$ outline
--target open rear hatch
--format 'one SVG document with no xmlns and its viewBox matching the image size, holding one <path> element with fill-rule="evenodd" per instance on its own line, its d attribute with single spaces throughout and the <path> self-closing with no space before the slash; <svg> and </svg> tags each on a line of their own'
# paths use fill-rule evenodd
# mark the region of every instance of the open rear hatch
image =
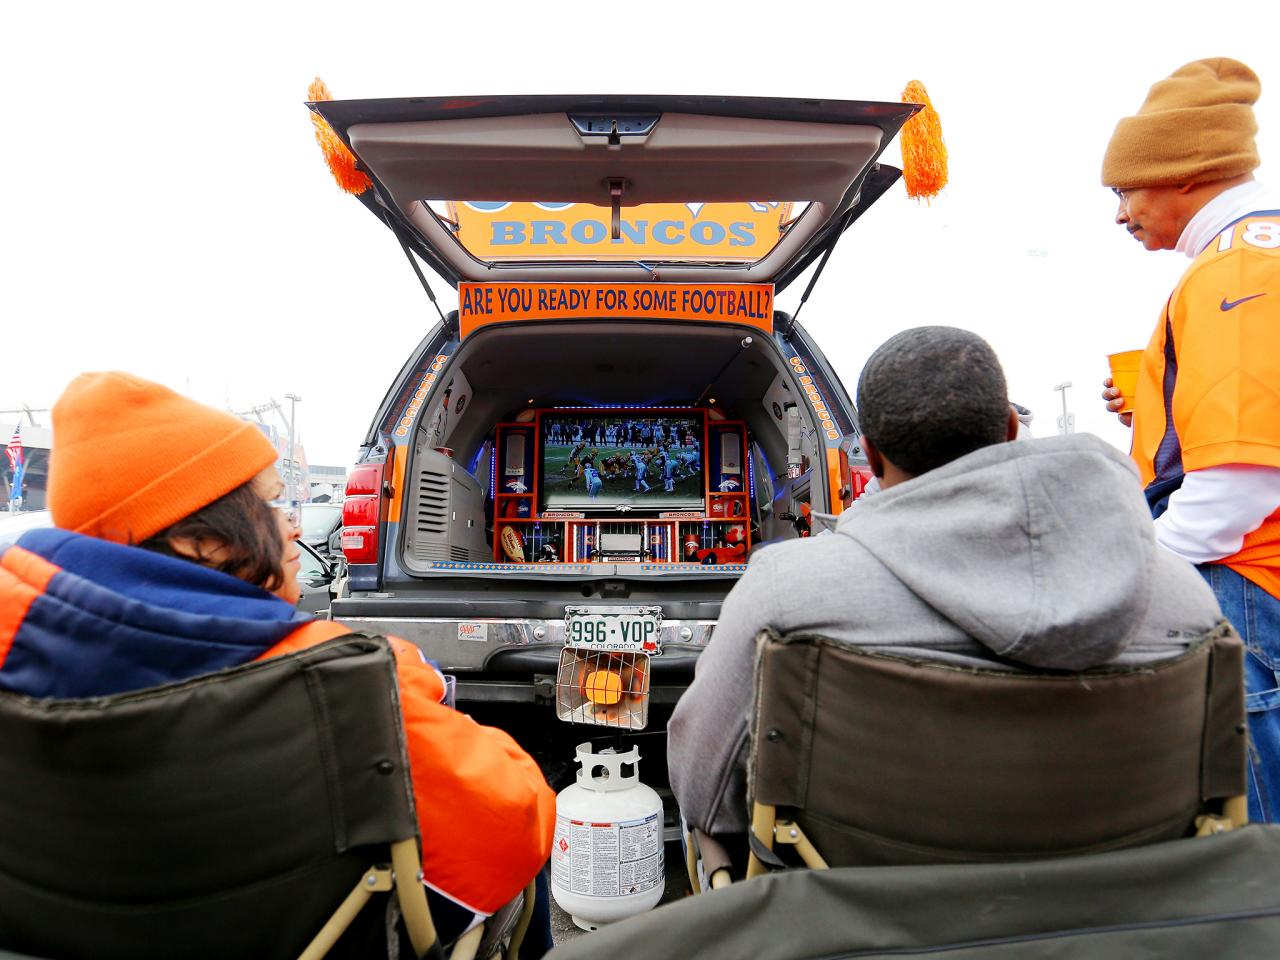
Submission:
<svg viewBox="0 0 1280 960">
<path fill-rule="evenodd" d="M 453 285 L 469 281 L 772 283 L 780 291 L 897 179 L 901 172 L 876 161 L 917 105 L 856 101 L 676 96 L 515 96 L 322 101 L 309 104 L 348 145 L 373 183 L 359 197 L 397 236 Z"/>
<path fill-rule="evenodd" d="M 681 589 L 691 609 L 715 605 L 756 541 L 785 534 L 780 520 L 803 502 L 828 510 L 824 484 L 834 447 L 853 426 L 826 405 L 820 382 L 772 312 L 772 294 L 792 281 L 901 175 L 878 158 L 919 105 L 902 103 L 719 97 L 540 96 L 321 101 L 309 105 L 347 145 L 370 182 L 357 196 L 401 241 L 459 291 L 459 305 L 425 363 L 404 371 L 392 395 L 395 453 L 387 538 L 396 553 L 369 583 L 408 583 L 425 594 L 427 580 L 454 578 L 459 590 L 494 581 L 546 583 L 647 580 L 652 586 L 628 586 L 630 599 L 671 605 Z M 551 438 L 548 425 L 570 407 L 596 432 Z M 666 421 L 648 437 L 618 421 Z"/>
</svg>

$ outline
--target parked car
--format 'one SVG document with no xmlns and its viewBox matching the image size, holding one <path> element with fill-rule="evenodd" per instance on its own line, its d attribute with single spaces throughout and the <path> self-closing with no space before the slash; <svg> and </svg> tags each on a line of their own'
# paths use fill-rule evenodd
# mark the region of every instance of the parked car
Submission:
<svg viewBox="0 0 1280 960">
<path fill-rule="evenodd" d="M 312 547 L 322 555 L 332 557 L 341 555 L 340 534 L 342 523 L 342 503 L 338 502 L 309 502 L 301 505 L 301 538 L 304 543 Z"/>
<path fill-rule="evenodd" d="M 917 107 L 912 104 L 732 97 L 518 96 L 325 101 L 309 104 L 355 155 L 346 186 L 393 232 L 426 287 L 420 259 L 458 290 L 459 308 L 438 322 L 403 364 L 374 415 L 346 489 L 341 542 L 351 572 L 332 614 L 359 629 L 407 637 L 458 679 L 460 700 L 549 702 L 566 633 L 616 643 L 640 620 L 659 627 L 663 650 L 653 661 L 654 703 L 675 702 L 715 625 L 722 601 L 758 544 L 807 534 L 794 518 L 840 513 L 868 479 L 852 400 L 811 336 L 772 299 L 830 251 L 843 233 L 901 176 L 879 156 Z M 365 335 L 361 349 L 378 350 L 377 337 Z"/>
<path fill-rule="evenodd" d="M 29 530 L 52 526 L 50 514 L 47 510 L 12 513 L 0 513 L 0 552 L 12 545 L 25 533 Z"/>
<path fill-rule="evenodd" d="M 345 573 L 345 560 L 326 558 L 305 542 L 300 542 L 301 552 L 301 564 L 298 577 L 302 593 L 297 605 L 299 609 L 326 616 L 328 612 L 335 590 Z M 0 514 L 0 552 L 13 545 L 26 531 L 54 526 L 49 511 L 32 511 L 15 514 Z"/>
</svg>

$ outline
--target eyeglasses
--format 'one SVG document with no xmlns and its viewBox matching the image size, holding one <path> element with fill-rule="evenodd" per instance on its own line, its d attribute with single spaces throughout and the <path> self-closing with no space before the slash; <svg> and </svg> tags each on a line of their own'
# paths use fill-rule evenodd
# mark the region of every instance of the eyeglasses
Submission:
<svg viewBox="0 0 1280 960">
<path fill-rule="evenodd" d="M 288 525 L 292 528 L 296 528 L 300 527 L 301 519 L 300 507 L 295 502 L 288 500 L 274 500 L 267 503 L 267 505 L 280 514 Z"/>
</svg>

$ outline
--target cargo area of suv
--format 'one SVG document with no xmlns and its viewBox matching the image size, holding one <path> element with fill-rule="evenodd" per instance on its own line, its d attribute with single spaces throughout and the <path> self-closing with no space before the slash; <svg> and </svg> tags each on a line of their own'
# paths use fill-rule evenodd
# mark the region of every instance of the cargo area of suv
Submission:
<svg viewBox="0 0 1280 960">
<path fill-rule="evenodd" d="M 414 420 L 413 442 L 394 449 L 385 548 L 377 588 L 337 600 L 333 616 L 413 639 L 446 669 L 514 680 L 552 671 L 563 634 L 565 604 L 593 601 L 662 604 L 664 653 L 654 672 L 659 685 L 665 674 L 688 675 L 688 659 L 706 639 L 723 600 L 752 548 L 801 534 L 805 507 L 828 513 L 853 482 L 847 469 L 832 491 L 821 425 L 800 378 L 814 379 L 803 362 L 790 362 L 772 339 L 737 327 L 685 328 L 670 324 L 546 324 L 482 333 L 462 346 L 438 375 L 446 390 Z M 668 444 L 673 474 L 689 492 L 671 505 L 640 497 L 632 455 L 663 446 L 650 432 L 643 443 L 622 433 L 632 423 L 684 429 L 684 442 Z M 621 457 L 616 476 L 601 476 L 604 507 L 593 509 L 582 478 L 548 477 L 558 447 L 571 450 L 582 442 L 602 473 Z M 552 481 L 576 480 L 577 502 L 557 510 L 545 492 Z M 518 560 L 502 543 L 506 527 L 519 531 Z M 840 437 L 849 436 L 853 426 L 840 416 Z M 660 469 L 649 476 L 653 488 L 665 482 Z M 523 696 L 495 686 L 489 695 Z"/>
<path fill-rule="evenodd" d="M 311 105 L 349 149 L 365 185 L 352 191 L 392 231 L 434 301 L 424 263 L 459 291 L 459 310 L 445 316 L 407 361 L 374 418 L 344 499 L 342 543 L 351 575 L 331 614 L 359 629 L 403 636 L 458 679 L 461 700 L 525 702 L 548 701 L 570 609 L 640 608 L 659 626 L 661 655 L 653 659 L 653 702 L 675 702 L 713 629 L 721 604 L 752 552 L 773 541 L 821 533 L 865 483 L 852 401 L 803 327 L 774 307 L 773 296 L 826 257 L 842 234 L 900 174 L 877 160 L 914 108 L 911 104 L 700 97 L 512 97 L 319 102 Z"/>
</svg>

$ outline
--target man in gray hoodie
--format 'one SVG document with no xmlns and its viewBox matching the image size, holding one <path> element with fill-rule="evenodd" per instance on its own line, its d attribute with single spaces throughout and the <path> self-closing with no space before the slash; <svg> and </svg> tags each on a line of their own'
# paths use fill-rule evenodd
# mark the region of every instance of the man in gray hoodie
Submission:
<svg viewBox="0 0 1280 960">
<path fill-rule="evenodd" d="M 669 724 L 670 783 L 687 822 L 713 835 L 747 830 L 746 776 L 755 638 L 765 628 L 818 633 L 840 641 L 903 655 L 970 665 L 1080 670 L 1106 663 L 1142 663 L 1175 656 L 1222 618 L 1212 592 L 1190 564 L 1157 547 L 1135 470 L 1128 458 L 1094 436 L 1078 434 L 1011 444 L 1020 423 L 1010 408 L 1004 374 L 989 344 L 968 331 L 938 326 L 905 330 L 882 345 L 865 364 L 857 391 L 863 446 L 883 492 L 842 513 L 832 534 L 770 545 L 752 557 L 746 573 L 725 600 L 715 632 Z"/>
</svg>

